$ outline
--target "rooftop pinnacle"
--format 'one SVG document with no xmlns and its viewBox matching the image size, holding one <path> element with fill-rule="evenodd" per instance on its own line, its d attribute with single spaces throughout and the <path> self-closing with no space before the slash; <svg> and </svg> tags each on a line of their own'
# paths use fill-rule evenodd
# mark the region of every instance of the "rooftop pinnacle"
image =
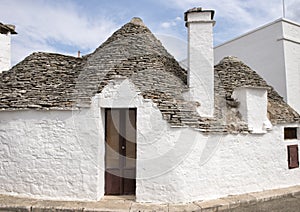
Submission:
<svg viewBox="0 0 300 212">
<path fill-rule="evenodd" d="M 142 19 L 138 17 L 133 17 L 130 22 L 131 23 L 136 25 L 145 26 L 145 24 L 144 24 Z"/>
</svg>

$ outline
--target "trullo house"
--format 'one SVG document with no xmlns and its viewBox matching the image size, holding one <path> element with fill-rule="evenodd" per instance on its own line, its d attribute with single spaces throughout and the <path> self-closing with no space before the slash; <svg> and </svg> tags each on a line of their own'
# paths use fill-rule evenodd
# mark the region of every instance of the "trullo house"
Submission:
<svg viewBox="0 0 300 212">
<path fill-rule="evenodd" d="M 194 8 L 185 12 L 185 19 L 188 32 L 188 70 L 183 69 L 139 18 L 134 18 L 118 30 L 92 53 L 80 58 L 51 53 L 33 53 L 9 70 L 0 73 L 0 193 L 5 194 L 48 199 L 71 200 L 99 200 L 105 195 L 135 195 L 137 202 L 186 202 L 209 199 L 230 195 L 291 186 L 300 184 L 300 173 L 298 159 L 299 131 L 299 114 L 292 109 L 274 89 L 251 68 L 235 57 L 226 57 L 214 66 L 213 41 L 214 11 Z"/>
</svg>

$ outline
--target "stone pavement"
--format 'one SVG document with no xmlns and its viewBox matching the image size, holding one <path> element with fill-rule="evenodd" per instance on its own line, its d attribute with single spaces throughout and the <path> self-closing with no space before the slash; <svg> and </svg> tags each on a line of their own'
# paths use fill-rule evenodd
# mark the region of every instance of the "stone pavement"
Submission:
<svg viewBox="0 0 300 212">
<path fill-rule="evenodd" d="M 117 212 L 157 212 L 171 212 L 194 211 L 220 211 L 233 209 L 238 207 L 281 198 L 287 197 L 291 197 L 296 195 L 300 195 L 300 185 L 287 188 L 270 190 L 239 195 L 233 195 L 218 199 L 206 201 L 197 201 L 186 204 L 159 204 L 139 203 L 135 202 L 133 196 L 106 196 L 97 202 L 62 201 L 44 200 L 14 197 L 15 196 L 0 195 L 0 211 L 15 212 L 77 212 L 81 211 L 88 212 L 112 211 Z"/>
</svg>

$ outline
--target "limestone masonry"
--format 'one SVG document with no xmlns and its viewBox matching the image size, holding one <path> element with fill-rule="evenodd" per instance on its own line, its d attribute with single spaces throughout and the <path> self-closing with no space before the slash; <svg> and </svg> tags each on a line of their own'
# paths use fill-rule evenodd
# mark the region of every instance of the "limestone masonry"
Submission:
<svg viewBox="0 0 300 212">
<path fill-rule="evenodd" d="M 136 122 L 133 128 L 136 148 L 134 161 L 135 163 L 134 192 L 137 202 L 188 202 L 291 186 L 300 185 L 300 171 L 298 167 L 293 167 L 298 161 L 298 150 L 291 152 L 289 148 L 299 145 L 299 125 L 300 117 L 267 82 L 248 66 L 237 58 L 232 56 L 226 56 L 217 65 L 213 66 L 212 32 L 214 23 L 213 18 L 214 11 L 195 8 L 185 12 L 189 36 L 197 36 L 197 32 L 202 35 L 189 43 L 190 53 L 188 70 L 183 69 L 145 25 L 140 18 L 134 18 L 118 30 L 92 53 L 79 58 L 52 53 L 37 52 L 30 55 L 9 70 L 0 74 L 0 193 L 5 194 L 46 199 L 99 201 L 106 193 L 109 180 L 119 183 L 118 179 L 107 175 L 107 148 L 111 138 L 107 136 L 112 129 L 108 127 L 107 109 L 135 109 Z M 128 139 L 124 134 L 118 132 L 112 138 Z M 117 130 L 122 118 L 121 114 L 114 126 Z M 117 156 L 125 147 L 118 143 Z M 127 159 L 113 160 L 123 165 Z M 132 126 L 122 128 L 126 135 Z"/>
</svg>

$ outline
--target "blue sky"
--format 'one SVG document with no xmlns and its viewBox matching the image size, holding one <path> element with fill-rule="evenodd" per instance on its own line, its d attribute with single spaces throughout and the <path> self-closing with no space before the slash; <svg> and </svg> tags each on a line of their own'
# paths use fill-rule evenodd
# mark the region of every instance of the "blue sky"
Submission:
<svg viewBox="0 0 300 212">
<path fill-rule="evenodd" d="M 85 54 L 92 52 L 116 30 L 128 22 L 133 17 L 141 17 L 153 33 L 160 39 L 170 52 L 179 60 L 184 59 L 186 52 L 186 29 L 184 25 L 183 16 L 184 12 L 189 9 L 196 6 L 200 6 L 206 9 L 214 9 L 216 13 L 215 16 L 216 24 L 214 28 L 214 43 L 216 45 L 238 36 L 250 30 L 282 17 L 282 0 L 175 0 L 0 0 L 0 7 L 1 11 L 0 22 L 14 24 L 19 35 L 12 36 L 12 61 L 14 65 L 32 52 L 40 51 L 61 53 L 76 56 L 78 50 Z M 286 18 L 300 23 L 300 0 L 285 0 L 286 10 Z"/>
</svg>

